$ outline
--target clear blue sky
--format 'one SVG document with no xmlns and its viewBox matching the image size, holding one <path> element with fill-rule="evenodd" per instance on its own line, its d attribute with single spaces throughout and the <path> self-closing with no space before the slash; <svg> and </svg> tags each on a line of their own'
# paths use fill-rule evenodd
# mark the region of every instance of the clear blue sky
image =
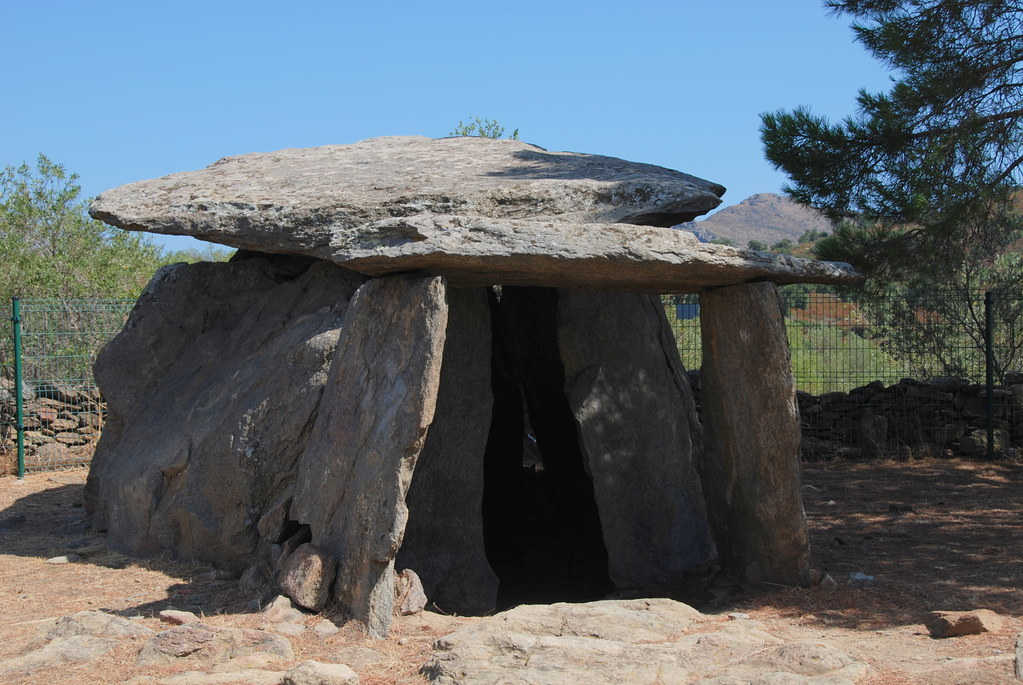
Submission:
<svg viewBox="0 0 1023 685">
<path fill-rule="evenodd" d="M 41 152 L 79 174 L 86 196 L 131 181 L 202 167 L 228 154 L 350 142 L 373 136 L 407 134 L 446 136 L 458 121 L 476 114 L 520 130 L 522 139 L 552 149 L 607 154 L 682 170 L 727 185 L 725 204 L 733 204 L 756 192 L 778 192 L 786 179 L 764 160 L 758 130 L 760 113 L 805 104 L 834 119 L 853 113 L 857 89 L 887 89 L 889 73 L 854 42 L 848 19 L 827 13 L 821 0 L 686 2 L 528 2 L 217 2 L 63 2 L 0 0 L 0 50 L 4 51 L 0 99 L 0 167 L 32 160 Z M 186 247 L 185 239 L 173 239 L 171 247 Z"/>
</svg>

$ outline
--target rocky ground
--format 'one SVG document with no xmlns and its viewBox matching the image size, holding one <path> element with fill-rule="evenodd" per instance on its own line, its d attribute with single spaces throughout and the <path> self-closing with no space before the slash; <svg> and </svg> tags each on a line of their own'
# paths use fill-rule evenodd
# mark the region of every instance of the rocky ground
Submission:
<svg viewBox="0 0 1023 685">
<path fill-rule="evenodd" d="M 202 565 L 161 558 L 136 560 L 109 550 L 103 537 L 89 532 L 81 505 L 84 471 L 0 478 L 0 680 L 12 683 L 157 683 L 164 685 L 220 683 L 452 683 L 695 682 L 720 683 L 1011 683 L 1017 636 L 1023 629 L 1023 464 L 931 460 L 904 464 L 832 462 L 806 466 L 804 490 L 815 560 L 824 582 L 812 588 L 739 587 L 720 580 L 682 602 L 622 598 L 583 605 L 526 606 L 488 618 L 460 618 L 429 612 L 396 618 L 389 639 L 371 640 L 350 624 L 337 627 L 327 619 L 244 595 L 236 580 Z M 932 610 L 979 610 L 984 633 L 938 639 L 926 627 Z"/>
</svg>

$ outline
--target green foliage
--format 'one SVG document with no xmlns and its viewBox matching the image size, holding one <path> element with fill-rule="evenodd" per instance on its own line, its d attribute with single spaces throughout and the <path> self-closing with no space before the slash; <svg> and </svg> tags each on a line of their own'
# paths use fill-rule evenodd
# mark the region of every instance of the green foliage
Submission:
<svg viewBox="0 0 1023 685">
<path fill-rule="evenodd" d="M 764 242 L 757 240 L 750 240 L 747 244 L 748 249 L 763 252 L 768 250 L 768 246 Z"/>
<path fill-rule="evenodd" d="M 139 273 L 159 261 L 159 250 L 137 235 L 111 230 L 87 217 L 75 174 L 70 174 L 61 166 L 40 155 L 34 170 L 24 163 L 18 167 L 7 167 L 0 175 L 0 251 L 4 256 L 5 267 L 0 274 L 0 295 L 5 301 L 12 295 L 28 296 L 45 294 L 78 297 L 103 293 L 117 298 L 140 291 L 149 277 Z"/>
<path fill-rule="evenodd" d="M 162 254 L 160 265 L 184 262 L 188 263 L 203 262 L 227 262 L 235 254 L 235 250 L 210 243 L 206 243 L 200 248 L 196 248 L 166 252 Z"/>
<path fill-rule="evenodd" d="M 799 244 L 814 243 L 828 236 L 828 232 L 811 229 L 802 233 L 799 237 L 797 241 Z"/>
<path fill-rule="evenodd" d="M 811 294 L 815 292 L 817 287 L 815 284 L 791 284 L 784 286 L 781 290 L 781 298 L 783 313 L 787 316 L 790 309 L 805 309 L 808 305 Z"/>
<path fill-rule="evenodd" d="M 999 383 L 1006 371 L 1020 368 L 1023 356 L 1023 255 L 1014 252 L 1002 255 L 985 265 L 969 265 L 957 271 L 939 288 L 927 273 L 909 280 L 882 284 L 874 283 L 856 295 L 857 303 L 872 323 L 875 334 L 893 356 L 905 360 L 912 367 L 914 377 L 923 378 L 938 376 L 974 377 L 985 365 L 985 317 L 984 292 L 991 292 L 993 305 L 993 375 Z"/>
<path fill-rule="evenodd" d="M 894 84 L 888 93 L 859 92 L 857 114 L 834 124 L 804 108 L 763 114 L 761 131 L 768 160 L 792 178 L 787 191 L 795 200 L 819 208 L 833 220 L 847 222 L 821 246 L 821 256 L 840 258 L 881 276 L 899 276 L 925 265 L 932 272 L 952 273 L 968 260 L 977 263 L 994 259 L 1012 239 L 1021 222 L 1011 207 L 1011 193 L 1023 180 L 1023 3 L 1007 0 L 827 0 L 832 11 L 852 15 L 857 40 L 895 71 Z"/>
<path fill-rule="evenodd" d="M 3 256 L 4 267 L 0 272 L 0 301 L 7 302 L 11 296 L 77 298 L 87 297 L 132 298 L 137 296 L 158 267 L 171 261 L 194 261 L 200 257 L 226 258 L 227 252 L 211 250 L 205 255 L 186 253 L 167 254 L 142 234 L 113 229 L 87 216 L 86 203 L 80 196 L 78 176 L 40 154 L 34 169 L 27 164 L 6 167 L 0 174 L 0 252 Z"/>
<path fill-rule="evenodd" d="M 50 303 L 24 306 L 23 317 L 27 324 L 47 326 L 59 317 L 61 331 L 46 338 L 51 347 L 35 353 L 66 364 L 72 358 L 84 360 L 79 377 L 86 377 L 91 354 L 123 324 L 124 303 L 115 300 L 135 300 L 158 267 L 172 262 L 227 259 L 232 252 L 211 246 L 204 250 L 167 253 L 142 234 L 110 228 L 86 215 L 86 201 L 81 198 L 77 176 L 41 154 L 34 168 L 26 164 L 0 170 L 0 308 L 9 313 L 11 297 L 50 298 Z M 0 326 L 0 375 L 8 374 L 12 348 L 8 330 Z M 118 325 L 98 324 L 97 311 L 118 320 Z M 102 298 L 106 303 L 83 303 L 82 298 Z"/>
<path fill-rule="evenodd" d="M 791 254 L 795 244 L 790 239 L 783 239 L 776 242 L 770 246 L 770 251 L 783 254 Z"/>
<path fill-rule="evenodd" d="M 735 242 L 731 239 L 726 237 L 716 237 L 709 242 L 712 244 L 728 246 L 735 246 Z"/>
<path fill-rule="evenodd" d="M 505 128 L 496 120 L 486 119 L 479 117 L 471 117 L 467 122 L 459 121 L 456 127 L 451 131 L 449 135 L 454 136 L 470 136 L 499 139 L 505 137 Z M 508 139 L 519 140 L 519 129 L 515 128 Z"/>
<path fill-rule="evenodd" d="M 787 317 L 786 324 L 794 377 L 798 390 L 815 394 L 838 391 L 847 391 L 878 379 L 893 382 L 899 378 L 906 365 L 886 350 L 882 340 L 858 334 L 850 326 L 828 321 L 802 321 Z M 702 364 L 702 347 L 699 318 L 681 320 L 677 316 L 676 305 L 682 302 L 697 302 L 697 296 L 667 296 L 663 299 L 667 318 L 675 334 L 677 348 L 686 370 L 699 369 Z M 818 286 L 802 285 L 795 287 L 787 285 L 781 293 L 786 312 L 806 306 Z"/>
<path fill-rule="evenodd" d="M 814 394 L 839 391 L 848 391 L 879 378 L 890 384 L 903 366 L 878 341 L 858 335 L 852 331 L 837 325 L 788 321 L 786 325 L 793 370 L 798 390 Z"/>
</svg>

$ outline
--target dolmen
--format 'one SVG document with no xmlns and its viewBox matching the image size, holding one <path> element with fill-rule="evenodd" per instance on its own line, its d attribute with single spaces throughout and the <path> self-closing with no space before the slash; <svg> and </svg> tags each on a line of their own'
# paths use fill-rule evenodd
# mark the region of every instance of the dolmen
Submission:
<svg viewBox="0 0 1023 685">
<path fill-rule="evenodd" d="M 120 333 L 101 351 L 94 368 L 109 414 L 88 478 L 85 503 L 95 527 L 107 530 L 110 543 L 135 554 L 166 552 L 240 572 L 246 582 L 279 587 L 306 609 L 338 611 L 384 636 L 393 617 L 398 571 L 414 570 L 432 604 L 445 611 L 480 615 L 515 603 L 598 599 L 610 593 L 678 595 L 693 575 L 715 563 L 746 579 L 798 585 L 809 578 L 809 549 L 798 466 L 799 419 L 776 283 L 855 283 L 860 277 L 848 266 L 701 243 L 690 233 L 670 228 L 718 206 L 724 187 L 681 172 L 602 156 L 545 150 L 519 141 L 470 138 L 387 137 L 350 144 L 236 156 L 199 170 L 123 186 L 103 193 L 91 204 L 91 215 L 122 229 L 193 236 L 239 249 L 228 263 L 173 264 L 155 273 Z M 703 353 L 703 409 L 700 417 L 659 294 L 700 292 Z"/>
</svg>

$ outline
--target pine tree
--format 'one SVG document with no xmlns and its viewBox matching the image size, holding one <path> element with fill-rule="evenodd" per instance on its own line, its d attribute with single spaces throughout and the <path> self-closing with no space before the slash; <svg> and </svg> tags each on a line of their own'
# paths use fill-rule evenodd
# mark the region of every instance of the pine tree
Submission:
<svg viewBox="0 0 1023 685">
<path fill-rule="evenodd" d="M 895 275 L 925 266 L 937 273 L 952 273 L 964 264 L 995 260 L 1020 228 L 1019 212 L 1012 207 L 1012 197 L 1023 181 L 1023 4 L 1018 0 L 827 0 L 834 12 L 853 16 L 856 39 L 893 70 L 894 86 L 886 93 L 859 92 L 857 114 L 835 124 L 805 108 L 763 114 L 761 131 L 768 159 L 792 178 L 786 190 L 797 201 L 819 208 L 839 224 L 834 235 L 818 243 L 820 257 L 846 259 L 875 274 Z"/>
</svg>

